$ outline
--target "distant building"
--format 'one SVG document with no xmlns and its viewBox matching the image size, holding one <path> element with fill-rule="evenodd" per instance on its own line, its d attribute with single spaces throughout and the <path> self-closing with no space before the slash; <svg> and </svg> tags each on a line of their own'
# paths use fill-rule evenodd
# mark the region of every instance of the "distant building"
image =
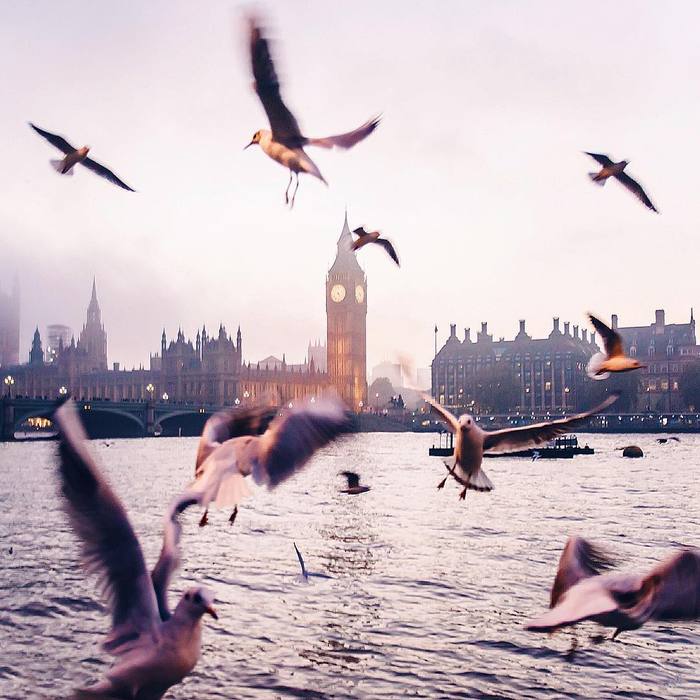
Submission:
<svg viewBox="0 0 700 700">
<path fill-rule="evenodd" d="M 60 324 L 52 324 L 47 327 L 47 335 L 46 362 L 53 362 L 64 347 L 68 346 L 72 334 L 71 330 L 68 326 Z"/>
<path fill-rule="evenodd" d="M 232 337 L 221 323 L 216 335 L 210 336 L 203 325 L 192 342 L 179 328 L 175 338 L 169 340 L 164 329 L 161 336 L 160 353 L 151 354 L 149 368 L 125 370 L 116 362 L 108 370 L 107 355 L 107 334 L 103 323 L 94 279 L 86 320 L 76 343 L 74 336 L 66 343 L 68 328 L 59 326 L 49 327 L 49 354 L 45 355 L 39 330 L 35 330 L 29 364 L 18 366 L 15 352 L 11 370 L 15 381 L 14 395 L 34 397 L 57 397 L 64 389 L 78 399 L 141 400 L 149 399 L 194 404 L 225 405 L 233 406 L 261 401 L 283 404 L 307 397 L 318 396 L 332 389 L 338 392 L 351 408 L 358 410 L 360 401 L 366 401 L 366 278 L 349 247 L 350 233 L 346 218 L 338 244 L 337 256 L 326 278 L 327 324 L 327 347 L 318 342 L 310 345 L 305 363 L 288 364 L 284 353 L 281 360 L 273 354 L 255 364 L 243 362 L 241 329 Z"/>
<path fill-rule="evenodd" d="M 585 368 L 591 355 L 599 350 L 593 334 L 574 326 L 572 332 L 567 321 L 561 330 L 559 318 L 554 318 L 552 330 L 545 339 L 533 339 L 527 334 L 524 320 L 520 321 L 519 331 L 513 340 L 495 339 L 488 332 L 487 323 L 482 323 L 475 342 L 471 338 L 470 329 L 465 329 L 464 339 L 460 341 L 456 334 L 456 325 L 451 324 L 449 337 L 434 359 L 432 365 L 432 394 L 440 403 L 457 409 L 478 411 L 484 383 L 492 382 L 502 389 L 507 384 L 510 390 L 502 399 L 507 404 L 500 407 L 503 412 L 513 411 L 528 412 L 567 411 L 578 408 L 583 383 L 586 379 Z"/>
<path fill-rule="evenodd" d="M 417 374 L 416 381 L 416 385 L 418 389 L 429 392 L 431 391 L 432 383 L 432 372 L 430 367 L 421 367 L 416 370 Z"/>
<path fill-rule="evenodd" d="M 11 292 L 6 293 L 0 288 L 0 367 L 15 365 L 19 362 L 20 330 L 20 294 L 18 281 L 15 277 Z"/>
<path fill-rule="evenodd" d="M 679 392 L 679 380 L 687 364 L 700 358 L 700 347 L 696 342 L 694 313 L 691 309 L 688 323 L 674 324 L 665 324 L 665 310 L 657 309 L 653 323 L 646 326 L 620 327 L 617 313 L 611 316 L 611 327 L 616 329 L 622 337 L 625 350 L 630 356 L 638 359 L 646 366 L 640 371 L 642 378 L 642 387 L 637 400 L 637 410 L 665 411 L 669 412 L 684 408 Z"/>
<path fill-rule="evenodd" d="M 402 388 L 404 384 L 402 369 L 400 364 L 387 361 L 385 361 L 372 368 L 371 375 L 371 383 L 380 378 L 385 378 L 389 380 L 394 388 Z"/>
</svg>

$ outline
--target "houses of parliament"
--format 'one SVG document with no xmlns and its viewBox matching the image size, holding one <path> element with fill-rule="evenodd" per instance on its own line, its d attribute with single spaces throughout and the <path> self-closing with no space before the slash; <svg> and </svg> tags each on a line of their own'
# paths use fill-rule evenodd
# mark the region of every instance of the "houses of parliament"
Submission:
<svg viewBox="0 0 700 700">
<path fill-rule="evenodd" d="M 352 410 L 359 411 L 367 401 L 366 350 L 367 280 L 350 247 L 352 240 L 346 216 L 337 245 L 337 254 L 326 278 L 327 337 L 325 346 L 320 343 L 309 344 L 307 359 L 303 364 L 288 364 L 284 354 L 280 360 L 272 356 L 256 363 L 244 362 L 241 327 L 232 336 L 223 324 L 211 335 L 204 326 L 189 340 L 180 329 L 170 340 L 163 329 L 159 352 L 150 356 L 149 368 L 125 370 L 116 361 L 109 369 L 107 357 L 107 334 L 103 323 L 94 280 L 85 323 L 76 342 L 65 326 L 50 326 L 46 351 L 38 327 L 35 331 L 27 364 L 19 364 L 19 291 L 16 285 L 10 295 L 0 293 L 0 374 L 13 380 L 9 390 L 16 396 L 54 398 L 65 392 L 83 400 L 107 399 L 114 401 L 166 401 L 198 405 L 231 406 L 262 401 L 282 405 L 303 398 L 316 396 L 335 390 Z"/>
</svg>

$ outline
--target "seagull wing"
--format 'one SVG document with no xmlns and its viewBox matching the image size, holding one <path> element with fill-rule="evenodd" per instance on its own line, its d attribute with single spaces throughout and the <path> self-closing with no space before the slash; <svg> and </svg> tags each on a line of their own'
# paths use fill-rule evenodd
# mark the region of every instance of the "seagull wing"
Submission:
<svg viewBox="0 0 700 700">
<path fill-rule="evenodd" d="M 606 167 L 613 165 L 613 161 L 605 154 L 599 154 L 588 152 L 584 152 L 598 162 L 601 166 Z"/>
<path fill-rule="evenodd" d="M 167 594 L 172 576 L 180 564 L 180 540 L 182 529 L 178 516 L 190 506 L 200 503 L 200 498 L 195 494 L 186 492 L 174 500 L 166 515 L 164 522 L 164 532 L 162 548 L 159 558 L 151 573 L 151 578 L 157 601 L 158 608 L 161 620 L 166 621 L 171 615 L 167 600 Z"/>
<path fill-rule="evenodd" d="M 319 138 L 309 138 L 305 141 L 310 145 L 328 148 L 338 147 L 344 149 L 349 149 L 364 139 L 375 130 L 381 120 L 379 116 L 369 120 L 357 129 L 342 134 Z"/>
<path fill-rule="evenodd" d="M 72 146 L 67 140 L 59 135 L 53 134 L 44 130 L 29 122 L 29 125 L 40 135 L 65 154 L 69 154 L 75 152 L 77 149 Z"/>
<path fill-rule="evenodd" d="M 359 486 L 360 478 L 358 474 L 354 472 L 350 471 L 344 471 L 340 473 L 347 479 L 348 488 L 353 488 Z"/>
<path fill-rule="evenodd" d="M 220 411 L 207 420 L 200 438 L 196 460 L 196 471 L 211 453 L 229 439 L 249 435 L 260 435 L 265 432 L 276 414 L 276 410 L 272 408 L 256 407 L 249 408 L 238 408 L 227 411 Z"/>
<path fill-rule="evenodd" d="M 306 570 L 304 561 L 302 556 L 300 552 L 295 543 L 293 543 L 294 548 L 296 552 L 301 569 L 302 576 L 305 578 L 308 578 L 307 570 Z"/>
<path fill-rule="evenodd" d="M 275 487 L 305 465 L 318 449 L 351 430 L 353 425 L 342 401 L 336 398 L 326 398 L 291 409 L 283 416 L 273 421 L 268 430 L 259 440 L 257 454 L 252 471 L 256 483 L 266 483 L 270 489 Z"/>
<path fill-rule="evenodd" d="M 631 192 L 647 207 L 651 210 L 658 213 L 658 211 L 649 198 L 639 183 L 624 172 L 622 172 L 614 176 L 620 183 Z"/>
<path fill-rule="evenodd" d="M 267 39 L 263 35 L 260 26 L 251 18 L 250 23 L 250 46 L 252 70 L 255 82 L 254 87 L 268 117 L 274 140 L 291 148 L 300 148 L 307 142 L 302 135 L 295 117 L 283 102 L 280 92 L 280 85 L 270 53 Z"/>
<path fill-rule="evenodd" d="M 431 408 L 445 421 L 449 429 L 456 433 L 459 429 L 458 419 L 449 411 L 427 394 L 422 394 L 423 400 L 430 404 Z"/>
<path fill-rule="evenodd" d="M 388 239 L 382 238 L 377 238 L 374 242 L 379 245 L 383 247 L 388 254 L 397 265 L 400 266 L 399 259 L 395 249 L 392 243 Z"/>
<path fill-rule="evenodd" d="M 121 180 L 110 170 L 104 166 L 89 158 L 86 158 L 80 163 L 84 166 L 101 177 L 118 186 L 128 191 L 134 192 L 134 190 Z"/>
<path fill-rule="evenodd" d="M 700 550 L 686 549 L 672 556 L 654 568 L 644 580 L 642 590 L 647 592 L 647 599 L 651 609 L 651 616 L 659 620 L 700 619 Z M 645 604 L 643 599 L 640 604 Z"/>
<path fill-rule="evenodd" d="M 589 320 L 603 340 L 605 351 L 608 357 L 623 356 L 624 352 L 622 343 L 622 339 L 619 333 L 609 327 L 593 315 L 589 313 Z"/>
<path fill-rule="evenodd" d="M 526 426 L 495 431 L 485 433 L 483 448 L 484 452 L 488 452 L 496 454 L 529 448 L 546 443 L 556 437 L 564 434 L 577 427 L 588 418 L 604 410 L 615 402 L 619 398 L 619 394 L 611 394 L 607 399 L 593 409 L 568 418 Z"/>
<path fill-rule="evenodd" d="M 607 552 L 584 539 L 579 537 L 570 537 L 567 542 L 560 558 L 557 572 L 550 596 L 550 608 L 554 607 L 566 591 L 583 579 L 600 574 L 605 570 L 613 566 L 614 562 L 612 558 Z"/>
<path fill-rule="evenodd" d="M 55 418 L 59 431 L 59 473 L 63 505 L 74 531 L 82 542 L 83 563 L 88 572 L 98 574 L 102 590 L 112 615 L 112 628 L 104 647 L 114 653 L 121 653 L 120 647 L 137 642 L 149 634 L 155 634 L 160 620 L 155 593 L 139 543 L 122 504 L 102 476 L 86 447 L 86 436 L 72 401 L 67 401 L 56 411 Z"/>
</svg>

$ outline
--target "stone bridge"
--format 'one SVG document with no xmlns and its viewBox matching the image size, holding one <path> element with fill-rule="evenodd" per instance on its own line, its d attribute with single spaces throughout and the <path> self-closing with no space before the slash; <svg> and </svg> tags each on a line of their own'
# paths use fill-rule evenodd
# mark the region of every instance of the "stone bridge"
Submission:
<svg viewBox="0 0 700 700">
<path fill-rule="evenodd" d="M 199 435 L 207 419 L 223 407 L 203 405 L 199 406 L 153 401 L 122 401 L 93 400 L 75 402 L 89 436 L 94 438 L 111 437 L 142 437 L 162 435 Z M 2 400 L 0 414 L 0 441 L 15 440 L 15 434 L 26 426 L 28 419 L 37 417 L 50 418 L 56 406 L 56 400 L 5 396 Z"/>
</svg>

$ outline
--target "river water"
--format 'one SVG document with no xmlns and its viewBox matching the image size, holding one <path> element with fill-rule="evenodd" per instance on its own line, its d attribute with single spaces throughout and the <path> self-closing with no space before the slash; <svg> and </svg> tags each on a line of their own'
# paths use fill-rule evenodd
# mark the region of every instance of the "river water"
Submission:
<svg viewBox="0 0 700 700">
<path fill-rule="evenodd" d="M 560 551 L 569 533 L 584 534 L 620 554 L 625 569 L 644 570 L 678 544 L 700 545 L 700 436 L 683 435 L 680 443 L 657 444 L 652 436 L 588 435 L 596 454 L 568 460 L 487 459 L 484 466 L 497 487 L 491 494 L 469 493 L 465 502 L 458 501 L 458 487 L 453 481 L 441 492 L 434 487 L 445 474 L 440 459 L 427 457 L 431 434 L 360 434 L 323 450 L 305 470 L 273 492 L 260 489 L 241 507 L 234 527 L 227 525 L 228 512 L 211 512 L 209 527 L 197 528 L 198 511 L 184 514 L 183 566 L 174 583 L 173 603 L 184 587 L 200 583 L 215 589 L 219 622 L 206 617 L 202 658 L 192 675 L 165 697 L 182 699 L 307 697 L 316 698 L 482 697 L 487 698 L 700 698 L 700 623 L 654 624 L 598 644 L 591 637 L 605 631 L 590 623 L 580 626 L 578 651 L 569 659 L 570 634 L 538 635 L 523 630 L 525 620 L 545 610 Z M 98 649 L 108 623 L 92 581 L 78 567 L 77 546 L 56 496 L 55 443 L 0 444 L 0 699 L 69 698 L 72 688 L 96 681 L 111 660 Z M 159 552 L 163 508 L 191 477 L 196 446 L 195 439 L 99 440 L 90 443 L 126 507 L 151 563 Z M 358 497 L 339 494 L 341 469 L 357 470 L 373 490 Z M 615 448 L 634 442 L 645 450 L 645 459 L 625 460 Z M 292 542 L 297 542 L 312 575 L 307 584 L 301 580 Z"/>
</svg>

